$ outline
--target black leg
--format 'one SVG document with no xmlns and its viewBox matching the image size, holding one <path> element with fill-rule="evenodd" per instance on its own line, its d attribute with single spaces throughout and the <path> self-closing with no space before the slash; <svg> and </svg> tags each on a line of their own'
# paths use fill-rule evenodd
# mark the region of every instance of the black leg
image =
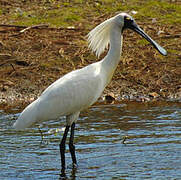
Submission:
<svg viewBox="0 0 181 180">
<path fill-rule="evenodd" d="M 62 170 L 61 170 L 63 175 L 64 173 L 65 175 L 65 147 L 66 139 L 70 126 L 66 126 L 66 128 L 64 132 L 63 137 L 59 146 L 60 148 L 61 162 Z"/>
<path fill-rule="evenodd" d="M 69 149 L 71 154 L 73 165 L 74 166 L 76 166 L 77 163 L 75 153 L 75 147 L 73 143 L 74 143 L 74 135 L 75 123 L 72 123 L 71 128 L 71 132 L 69 142 Z"/>
</svg>

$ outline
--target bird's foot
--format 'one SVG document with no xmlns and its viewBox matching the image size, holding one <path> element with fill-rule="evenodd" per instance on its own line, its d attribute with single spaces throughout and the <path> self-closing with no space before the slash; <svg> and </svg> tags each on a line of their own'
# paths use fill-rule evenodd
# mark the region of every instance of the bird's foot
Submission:
<svg viewBox="0 0 181 180">
<path fill-rule="evenodd" d="M 61 171 L 60 178 L 58 179 L 62 180 L 67 178 L 66 177 L 65 168 L 62 168 Z"/>
<path fill-rule="evenodd" d="M 66 180 L 67 178 L 65 173 L 61 173 L 59 177 L 59 180 Z"/>
</svg>

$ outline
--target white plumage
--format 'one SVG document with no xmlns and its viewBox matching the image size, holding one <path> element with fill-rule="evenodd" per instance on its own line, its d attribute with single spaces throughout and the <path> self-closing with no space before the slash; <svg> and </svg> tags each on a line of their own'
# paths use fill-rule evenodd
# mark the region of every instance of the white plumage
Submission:
<svg viewBox="0 0 181 180">
<path fill-rule="evenodd" d="M 112 18 L 111 18 L 105 21 L 99 25 L 88 34 L 89 48 L 93 50 L 96 54 L 99 57 L 104 50 L 108 47 L 110 40 L 110 30 L 113 25 L 114 19 L 116 17 Z"/>
<path fill-rule="evenodd" d="M 115 26 L 115 17 L 104 22 L 99 25 L 88 34 L 88 39 L 90 48 L 99 56 L 104 50 L 112 39 L 111 47 L 109 52 L 107 56 L 101 61 L 92 64 L 80 69 L 71 72 L 62 77 L 56 81 L 45 90 L 39 98 L 26 107 L 24 111 L 20 115 L 14 126 L 17 130 L 26 128 L 30 126 L 34 123 L 53 119 L 57 119 L 62 116 L 66 116 L 68 115 L 74 117 L 72 121 L 68 120 L 67 124 L 71 125 L 73 121 L 77 120 L 78 116 L 73 115 L 75 114 L 79 114 L 79 112 L 93 104 L 101 95 L 105 87 L 109 82 L 118 63 L 120 58 L 121 46 L 121 37 L 120 28 Z M 120 41 L 116 41 L 117 38 Z"/>
<path fill-rule="evenodd" d="M 15 129 L 23 129 L 30 126 L 34 123 L 53 119 L 57 119 L 62 116 L 66 116 L 66 126 L 63 137 L 60 144 L 60 152 L 61 156 L 62 172 L 63 176 L 65 176 L 65 144 L 67 136 L 71 125 L 71 130 L 69 143 L 69 147 L 72 159 L 73 165 L 77 164 L 75 153 L 75 148 L 73 144 L 75 123 L 79 116 L 80 111 L 92 105 L 100 96 L 106 86 L 110 81 L 117 66 L 119 62 L 122 49 L 122 33 L 124 29 L 129 28 L 135 31 L 147 40 L 163 55 L 167 54 L 166 50 L 164 49 L 154 41 L 137 25 L 132 17 L 125 13 L 122 13 L 118 15 L 107 20 L 99 25 L 91 31 L 88 35 L 89 46 L 96 54 L 98 56 L 109 46 L 109 50 L 106 56 L 100 61 L 78 70 L 72 71 L 56 81 L 45 90 L 39 98 L 26 107 L 24 111 L 20 115 L 14 125 Z"/>
<path fill-rule="evenodd" d="M 95 65 L 90 65 L 85 68 L 71 72 L 56 81 L 45 90 L 39 98 L 27 107 L 25 109 L 20 116 L 14 125 L 15 129 L 23 129 L 30 126 L 35 122 L 45 121 L 52 119 L 57 119 L 61 116 L 68 115 L 72 115 L 79 112 L 83 109 L 87 107 L 96 101 L 96 100 L 100 95 L 104 85 L 103 81 L 103 77 L 99 75 L 100 68 Z M 71 125 L 71 122 L 67 122 L 67 124 Z M 91 77 L 89 74 L 91 71 Z"/>
</svg>

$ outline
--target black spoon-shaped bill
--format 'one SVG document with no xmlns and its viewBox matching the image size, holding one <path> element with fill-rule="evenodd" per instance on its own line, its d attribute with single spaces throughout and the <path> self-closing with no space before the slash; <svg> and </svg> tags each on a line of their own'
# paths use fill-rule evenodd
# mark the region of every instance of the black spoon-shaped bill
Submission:
<svg viewBox="0 0 181 180">
<path fill-rule="evenodd" d="M 167 55 L 167 51 L 156 42 L 148 35 L 133 21 L 127 26 L 128 28 L 133 30 L 139 34 L 149 42 L 157 49 L 159 53 L 165 56 Z"/>
</svg>

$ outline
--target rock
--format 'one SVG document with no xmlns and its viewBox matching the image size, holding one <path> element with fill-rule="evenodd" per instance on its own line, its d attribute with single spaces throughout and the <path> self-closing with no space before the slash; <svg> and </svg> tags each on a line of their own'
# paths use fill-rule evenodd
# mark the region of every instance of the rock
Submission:
<svg viewBox="0 0 181 180">
<path fill-rule="evenodd" d="M 114 100 L 115 102 L 115 95 L 111 92 L 109 93 L 106 95 L 105 95 L 104 99 L 106 102 L 107 103 L 113 103 Z"/>
<path fill-rule="evenodd" d="M 153 98 L 158 98 L 160 95 L 159 94 L 155 92 L 151 92 L 150 94 L 149 92 L 149 96 Z"/>
</svg>

